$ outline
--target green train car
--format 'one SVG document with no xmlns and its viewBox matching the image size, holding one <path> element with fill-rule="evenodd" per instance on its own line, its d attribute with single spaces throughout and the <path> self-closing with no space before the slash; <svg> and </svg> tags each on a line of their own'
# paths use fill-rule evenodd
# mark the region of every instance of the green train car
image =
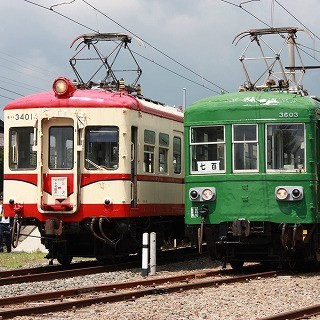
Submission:
<svg viewBox="0 0 320 320">
<path fill-rule="evenodd" d="M 185 223 L 190 232 L 198 231 L 199 242 L 205 241 L 213 259 L 219 259 L 225 263 L 230 263 L 233 268 L 241 268 L 244 262 L 252 261 L 265 262 L 294 263 L 298 261 L 320 261 L 319 191 L 320 131 L 320 104 L 317 98 L 278 91 L 250 91 L 224 94 L 203 99 L 189 106 L 185 112 L 185 157 L 186 161 L 185 190 Z"/>
</svg>

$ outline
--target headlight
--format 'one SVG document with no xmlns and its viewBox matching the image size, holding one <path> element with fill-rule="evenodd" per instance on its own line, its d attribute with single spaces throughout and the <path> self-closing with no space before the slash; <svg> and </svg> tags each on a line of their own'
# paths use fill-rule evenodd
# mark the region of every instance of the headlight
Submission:
<svg viewBox="0 0 320 320">
<path fill-rule="evenodd" d="M 190 195 L 190 199 L 193 200 L 197 199 L 199 195 L 197 190 L 191 190 L 189 194 Z"/>
<path fill-rule="evenodd" d="M 300 200 L 304 199 L 304 190 L 302 186 L 277 186 L 275 189 L 275 196 L 277 200 L 284 201 L 282 200 L 289 201 L 302 201 Z"/>
<path fill-rule="evenodd" d="M 189 200 L 195 202 L 214 201 L 216 197 L 216 191 L 215 187 L 194 187 L 190 189 L 189 190 Z"/>
<path fill-rule="evenodd" d="M 298 189 L 293 189 L 291 193 L 292 197 L 295 199 L 297 199 L 301 197 L 301 191 Z"/>
<path fill-rule="evenodd" d="M 204 189 L 202 192 L 202 199 L 208 201 L 212 199 L 214 195 L 213 191 L 210 189 Z"/>
<path fill-rule="evenodd" d="M 56 96 L 62 97 L 65 96 L 70 96 L 75 92 L 76 88 L 72 82 L 68 79 L 63 77 L 60 77 L 55 80 L 54 80 L 52 88 Z"/>
<path fill-rule="evenodd" d="M 284 188 L 278 188 L 276 192 L 276 195 L 277 199 L 281 200 L 285 200 L 288 196 L 288 193 L 286 189 Z"/>
<path fill-rule="evenodd" d="M 56 94 L 61 95 L 65 94 L 68 88 L 67 83 L 65 80 L 66 79 L 57 79 L 59 80 L 55 81 L 54 86 L 54 90 Z"/>
</svg>

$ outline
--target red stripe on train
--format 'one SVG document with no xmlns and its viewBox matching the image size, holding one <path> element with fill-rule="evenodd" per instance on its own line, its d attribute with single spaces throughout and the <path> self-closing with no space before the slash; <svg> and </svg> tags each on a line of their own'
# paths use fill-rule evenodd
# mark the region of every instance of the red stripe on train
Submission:
<svg viewBox="0 0 320 320">
<path fill-rule="evenodd" d="M 72 214 L 64 213 L 47 213 L 43 214 L 39 212 L 36 204 L 21 204 L 22 207 L 21 212 L 21 217 L 35 218 L 43 222 L 48 219 L 55 217 L 60 219 L 65 222 L 79 222 L 86 218 L 98 217 L 119 218 L 147 217 L 158 216 L 182 216 L 184 213 L 184 204 L 140 204 L 135 208 L 131 208 L 130 204 L 113 204 L 106 206 L 103 204 L 82 204 L 77 212 Z M 4 210 L 8 216 L 13 217 L 14 213 L 13 207 L 6 202 L 4 205 Z"/>
<path fill-rule="evenodd" d="M 103 181 L 126 180 L 130 180 L 131 178 L 130 174 L 125 174 L 121 173 L 117 174 L 90 173 L 86 173 L 81 175 L 81 187 L 82 187 L 98 182 Z M 176 183 L 183 184 L 185 179 L 181 178 L 176 178 L 167 176 L 145 175 L 137 175 L 137 180 L 140 181 L 161 182 L 170 183 Z M 4 174 L 4 180 L 14 180 L 29 183 L 37 186 L 37 174 L 27 174 L 18 173 L 14 174 Z M 70 184 L 70 188 L 68 187 L 68 195 L 73 189 L 73 174 L 49 174 L 44 176 L 44 188 L 47 193 L 52 193 L 48 191 L 51 190 L 51 177 L 68 177 L 68 185 Z"/>
</svg>

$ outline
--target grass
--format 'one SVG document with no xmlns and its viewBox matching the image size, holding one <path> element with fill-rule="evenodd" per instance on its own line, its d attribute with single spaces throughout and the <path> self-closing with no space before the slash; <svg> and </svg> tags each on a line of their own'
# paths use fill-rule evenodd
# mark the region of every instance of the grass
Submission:
<svg viewBox="0 0 320 320">
<path fill-rule="evenodd" d="M 28 267 L 28 266 L 45 265 L 48 260 L 43 257 L 47 254 L 39 251 L 35 251 L 31 253 L 25 252 L 0 253 L 0 268 L 9 269 Z"/>
</svg>

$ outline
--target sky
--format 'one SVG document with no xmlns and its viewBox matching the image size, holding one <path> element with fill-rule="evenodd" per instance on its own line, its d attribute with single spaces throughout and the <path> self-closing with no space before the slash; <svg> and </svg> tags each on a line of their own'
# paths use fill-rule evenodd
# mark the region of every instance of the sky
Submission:
<svg viewBox="0 0 320 320">
<path fill-rule="evenodd" d="M 239 58 L 250 41 L 247 36 L 236 44 L 232 42 L 238 34 L 250 29 L 274 27 L 297 27 L 305 29 L 309 32 L 298 32 L 297 41 L 303 50 L 301 54 L 304 65 L 320 65 L 320 27 L 319 22 L 320 0 L 253 0 L 249 1 L 229 0 L 111 0 L 107 1 L 97 0 L 1 0 L 0 5 L 1 34 L 0 49 L 0 119 L 3 119 L 3 109 L 6 104 L 19 97 L 51 89 L 54 79 L 60 76 L 64 76 L 73 80 L 75 76 L 68 60 L 75 54 L 75 48 L 70 46 L 73 40 L 81 34 L 97 32 L 106 33 L 119 32 L 137 36 L 139 41 L 133 40 L 130 46 L 131 50 L 138 53 L 137 60 L 142 70 L 142 75 L 139 81 L 144 96 L 174 106 L 182 105 L 185 91 L 187 105 L 206 97 L 219 94 L 222 90 L 226 92 L 236 92 L 246 79 Z M 310 95 L 320 96 L 320 68 L 306 71 L 303 80 L 303 85 Z M 282 39 L 279 43 L 268 38 L 277 47 L 275 53 L 282 47 Z M 281 51 L 281 58 L 288 53 L 286 48 Z M 257 72 L 257 66 L 253 65 L 253 72 Z"/>
</svg>

